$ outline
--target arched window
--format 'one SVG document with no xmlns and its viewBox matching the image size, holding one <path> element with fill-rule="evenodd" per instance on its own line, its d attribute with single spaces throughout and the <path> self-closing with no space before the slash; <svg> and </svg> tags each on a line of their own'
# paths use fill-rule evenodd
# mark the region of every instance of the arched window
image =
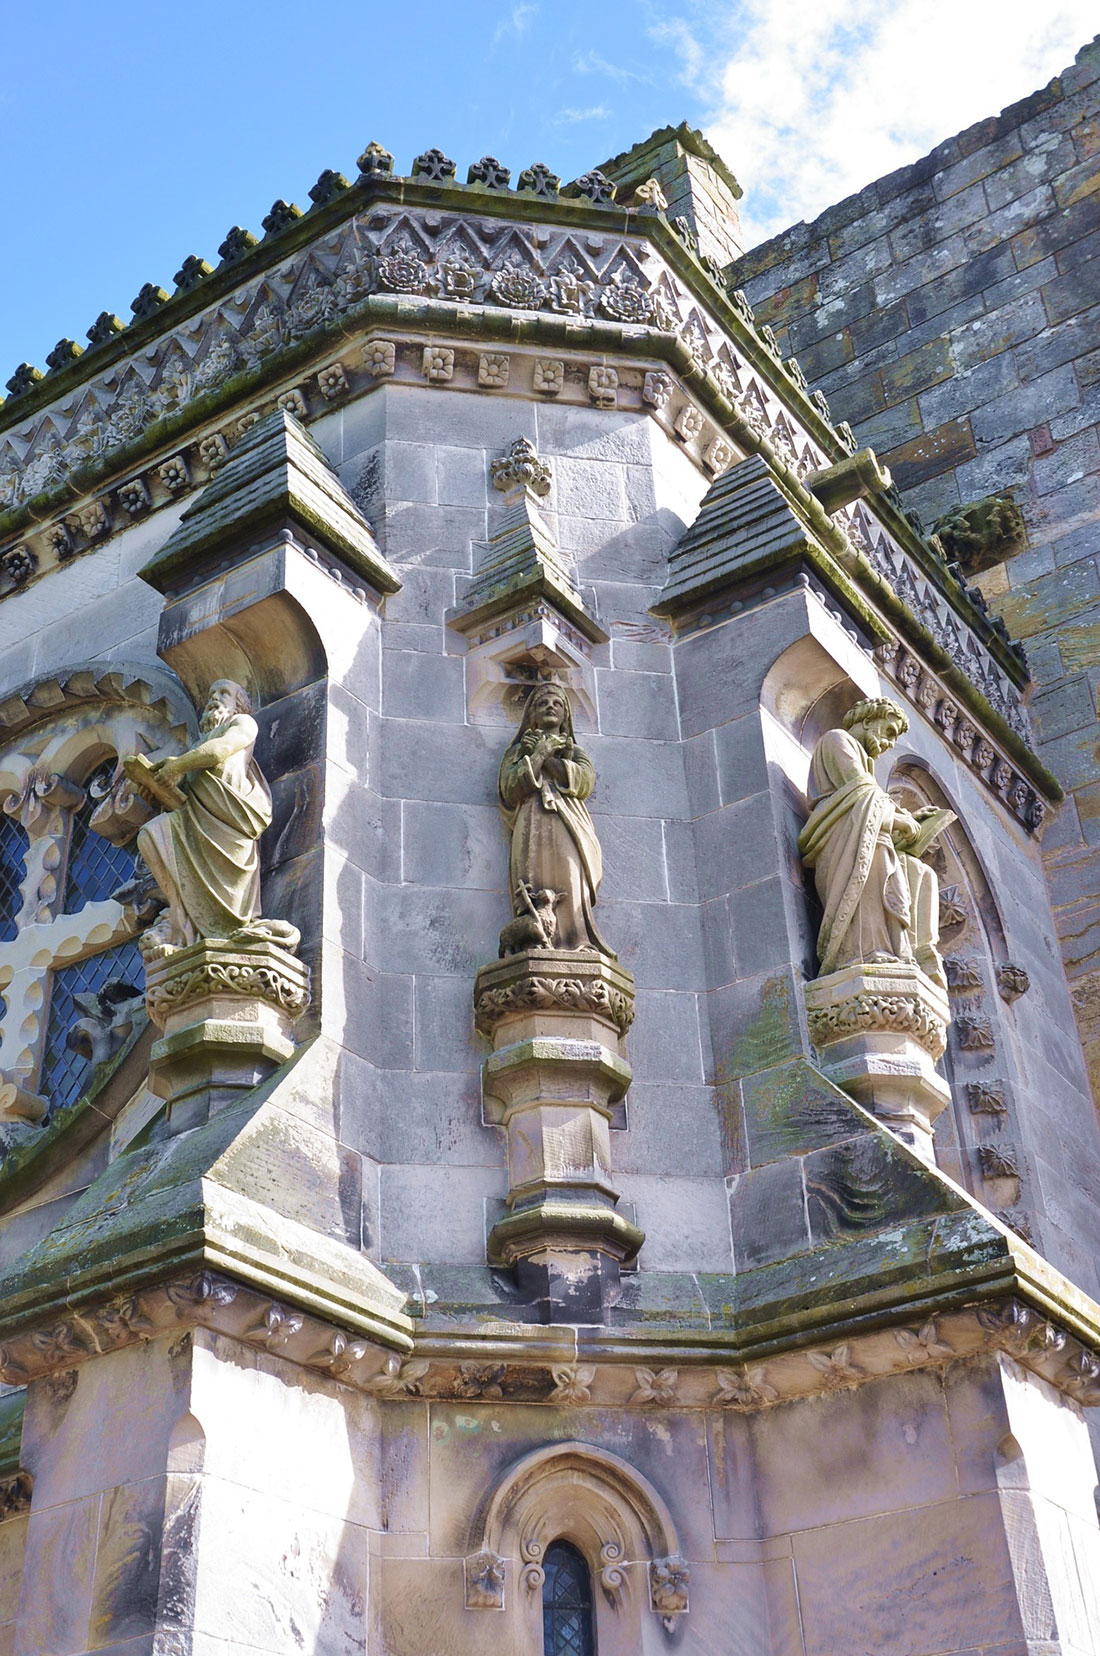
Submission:
<svg viewBox="0 0 1100 1656">
<path fill-rule="evenodd" d="M 590 1572 L 583 1556 L 574 1545 L 558 1539 L 547 1548 L 544 1559 L 543 1610 L 543 1656 L 595 1656 L 595 1635 Z"/>
<path fill-rule="evenodd" d="M 133 877 L 136 859 L 133 848 L 115 844 L 91 829 L 90 819 L 114 784 L 117 759 L 113 756 L 94 771 L 85 784 L 84 802 L 73 814 L 65 887 L 63 913 L 72 914 L 80 912 L 87 903 L 106 899 Z"/>
<path fill-rule="evenodd" d="M 12 816 L 0 816 L 0 942 L 9 942 L 17 935 L 22 883 L 25 875 L 29 837 L 23 825 Z"/>
</svg>

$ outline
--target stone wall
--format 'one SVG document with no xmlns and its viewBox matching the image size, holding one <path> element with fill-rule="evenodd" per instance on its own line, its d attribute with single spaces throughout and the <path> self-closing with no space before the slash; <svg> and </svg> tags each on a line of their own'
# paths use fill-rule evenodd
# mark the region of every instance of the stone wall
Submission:
<svg viewBox="0 0 1100 1656">
<path fill-rule="evenodd" d="M 734 278 L 833 407 L 887 461 L 909 504 L 928 519 L 997 491 L 1011 491 L 1027 522 L 1029 549 L 979 578 L 990 603 L 1027 647 L 1036 686 L 1031 708 L 1044 756 L 1070 796 L 1044 842 L 1054 910 L 1095 1090 L 1100 1086 L 1100 777 L 1096 697 L 1100 640 L 1097 512 L 1100 490 L 1100 41 L 1079 52 L 1075 65 L 1034 95 L 939 145 L 931 154 L 751 251 L 733 267 Z"/>
</svg>

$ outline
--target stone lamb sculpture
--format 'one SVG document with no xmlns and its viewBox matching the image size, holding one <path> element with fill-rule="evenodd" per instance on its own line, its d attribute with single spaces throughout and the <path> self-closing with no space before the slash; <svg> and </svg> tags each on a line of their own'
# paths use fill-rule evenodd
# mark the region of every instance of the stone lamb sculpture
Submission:
<svg viewBox="0 0 1100 1656">
<path fill-rule="evenodd" d="M 499 955 L 503 957 L 534 949 L 549 950 L 554 948 L 557 938 L 557 908 L 567 894 L 545 888 L 534 890 L 524 882 L 517 887 L 514 897 L 516 917 L 501 930 L 499 942 Z"/>
</svg>

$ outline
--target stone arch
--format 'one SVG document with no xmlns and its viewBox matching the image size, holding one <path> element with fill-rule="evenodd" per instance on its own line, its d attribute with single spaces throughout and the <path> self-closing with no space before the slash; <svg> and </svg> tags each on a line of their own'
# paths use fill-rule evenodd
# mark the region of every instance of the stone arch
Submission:
<svg viewBox="0 0 1100 1656">
<path fill-rule="evenodd" d="M 689 1567 L 682 1557 L 675 1523 L 663 1498 L 640 1472 L 612 1453 L 579 1441 L 537 1449 L 512 1467 L 490 1497 L 472 1531 L 473 1550 L 465 1561 L 466 1607 L 508 1609 L 522 1649 L 526 1622 L 534 1626 L 541 1611 L 542 1563 L 547 1547 L 558 1539 L 576 1545 L 590 1568 L 595 1593 L 601 1656 L 649 1649 L 647 1630 L 658 1617 L 670 1630 L 688 1610 Z"/>
</svg>

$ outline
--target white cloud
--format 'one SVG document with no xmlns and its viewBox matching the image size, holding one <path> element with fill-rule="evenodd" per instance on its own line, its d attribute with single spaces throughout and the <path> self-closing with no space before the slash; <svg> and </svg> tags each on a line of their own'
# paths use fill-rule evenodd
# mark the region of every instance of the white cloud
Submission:
<svg viewBox="0 0 1100 1656">
<path fill-rule="evenodd" d="M 688 17 L 661 21 L 648 32 L 674 49 L 686 79 L 712 110 L 705 131 L 745 187 L 742 215 L 748 245 L 821 210 L 892 170 L 917 159 L 948 137 L 1034 91 L 1069 64 L 1100 23 L 1094 0 L 1056 0 L 1044 11 L 1029 0 L 744 0 L 732 20 L 728 6 L 697 5 Z"/>
<path fill-rule="evenodd" d="M 555 124 L 563 125 L 580 123 L 592 120 L 606 119 L 612 114 L 611 110 L 601 104 L 585 108 L 569 107 L 559 110 L 553 118 Z"/>
<path fill-rule="evenodd" d="M 597 74 L 617 82 L 629 82 L 652 83 L 652 77 L 622 65 L 612 63 L 592 50 L 576 56 L 573 63 L 573 72 L 581 74 Z"/>
<path fill-rule="evenodd" d="M 516 5 L 498 21 L 492 40 L 492 46 L 497 46 L 510 35 L 520 38 L 526 33 L 539 11 L 539 5 L 531 3 L 522 3 Z"/>
</svg>

